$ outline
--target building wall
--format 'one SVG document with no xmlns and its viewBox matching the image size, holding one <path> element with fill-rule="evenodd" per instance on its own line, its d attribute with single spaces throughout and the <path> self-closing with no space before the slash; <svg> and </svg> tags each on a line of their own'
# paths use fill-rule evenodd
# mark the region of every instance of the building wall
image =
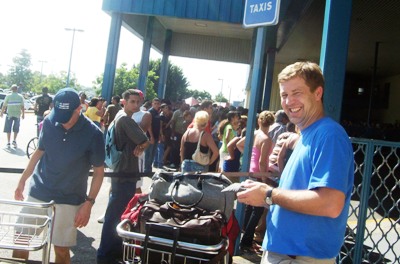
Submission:
<svg viewBox="0 0 400 264">
<path fill-rule="evenodd" d="M 380 86 L 381 92 L 385 92 L 382 89 L 385 85 L 389 84 L 390 85 L 389 92 L 389 104 L 387 109 L 383 109 L 379 111 L 380 113 L 381 119 L 383 123 L 400 123 L 400 105 L 399 101 L 400 95 L 400 75 L 396 75 L 388 78 L 383 79 L 379 81 L 379 88 Z"/>
</svg>

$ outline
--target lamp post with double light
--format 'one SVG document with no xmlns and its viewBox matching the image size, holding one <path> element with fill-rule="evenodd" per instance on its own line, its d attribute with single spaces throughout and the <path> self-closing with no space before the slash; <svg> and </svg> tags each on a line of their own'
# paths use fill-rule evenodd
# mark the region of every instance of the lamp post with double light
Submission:
<svg viewBox="0 0 400 264">
<path fill-rule="evenodd" d="M 75 32 L 83 32 L 85 31 L 81 29 L 71 28 L 65 28 L 66 31 L 71 31 L 73 32 L 72 37 L 72 41 L 70 55 L 68 70 L 67 76 L 66 87 L 69 87 L 70 77 L 70 73 L 72 57 L 73 52 L 74 40 Z"/>
</svg>

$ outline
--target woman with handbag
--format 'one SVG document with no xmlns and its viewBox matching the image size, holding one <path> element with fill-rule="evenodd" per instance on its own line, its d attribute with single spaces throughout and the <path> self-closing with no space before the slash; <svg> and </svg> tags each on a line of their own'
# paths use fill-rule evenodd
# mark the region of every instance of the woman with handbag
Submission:
<svg viewBox="0 0 400 264">
<path fill-rule="evenodd" d="M 186 130 L 182 137 L 181 144 L 180 154 L 181 158 L 181 172 L 193 172 L 197 171 L 206 172 L 208 169 L 208 165 L 212 164 L 218 157 L 218 149 L 210 133 L 205 133 L 204 130 L 208 123 L 209 117 L 208 113 L 205 111 L 199 111 L 195 114 L 194 121 L 194 127 Z M 210 149 L 212 153 L 210 158 Z"/>
</svg>

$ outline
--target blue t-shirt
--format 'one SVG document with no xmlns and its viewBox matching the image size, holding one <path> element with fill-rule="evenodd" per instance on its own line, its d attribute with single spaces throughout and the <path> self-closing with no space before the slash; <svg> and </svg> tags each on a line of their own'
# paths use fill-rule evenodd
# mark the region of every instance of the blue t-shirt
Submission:
<svg viewBox="0 0 400 264">
<path fill-rule="evenodd" d="M 65 130 L 62 125 L 58 123 L 54 124 L 47 118 L 44 119 L 43 126 L 39 139 L 39 149 L 44 151 L 44 154 L 36 166 L 30 184 L 30 189 L 29 194 L 35 198 L 44 201 L 54 200 L 57 204 L 63 204 L 78 205 L 84 202 L 87 190 L 87 184 L 89 172 L 91 166 L 98 167 L 104 164 L 105 153 L 104 140 L 103 135 L 99 128 L 82 114 L 75 125 L 70 130 Z"/>
<path fill-rule="evenodd" d="M 288 255 L 305 256 L 322 259 L 327 258 L 334 258 L 338 253 L 343 242 L 348 214 L 351 195 L 354 179 L 354 160 L 352 146 L 348 136 L 342 127 L 330 118 L 322 118 L 311 125 L 301 132 L 301 136 L 282 174 L 279 186 L 280 189 L 296 190 L 314 189 L 320 187 L 327 187 L 341 191 L 346 195 L 345 205 L 339 217 L 335 218 L 307 215 L 288 210 L 276 205 L 270 206 L 270 212 L 267 217 L 267 233 L 262 247 L 269 251 Z"/>
</svg>

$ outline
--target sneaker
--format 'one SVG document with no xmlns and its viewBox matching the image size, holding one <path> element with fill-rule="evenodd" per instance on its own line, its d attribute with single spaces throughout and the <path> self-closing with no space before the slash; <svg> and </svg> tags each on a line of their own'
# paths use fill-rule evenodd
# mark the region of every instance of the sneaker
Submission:
<svg viewBox="0 0 400 264">
<path fill-rule="evenodd" d="M 17 148 L 17 144 L 16 141 L 13 141 L 12 144 L 14 148 Z"/>
<path fill-rule="evenodd" d="M 10 143 L 7 143 L 7 148 L 10 148 L 11 147 Z"/>
<path fill-rule="evenodd" d="M 254 254 L 261 255 L 263 252 L 262 248 L 256 243 L 253 242 L 251 246 L 247 246 L 242 245 L 240 246 L 240 250 L 244 253 L 250 254 Z"/>
<path fill-rule="evenodd" d="M 104 223 L 104 219 L 105 215 L 100 216 L 97 220 L 97 222 L 101 224 Z"/>
</svg>

